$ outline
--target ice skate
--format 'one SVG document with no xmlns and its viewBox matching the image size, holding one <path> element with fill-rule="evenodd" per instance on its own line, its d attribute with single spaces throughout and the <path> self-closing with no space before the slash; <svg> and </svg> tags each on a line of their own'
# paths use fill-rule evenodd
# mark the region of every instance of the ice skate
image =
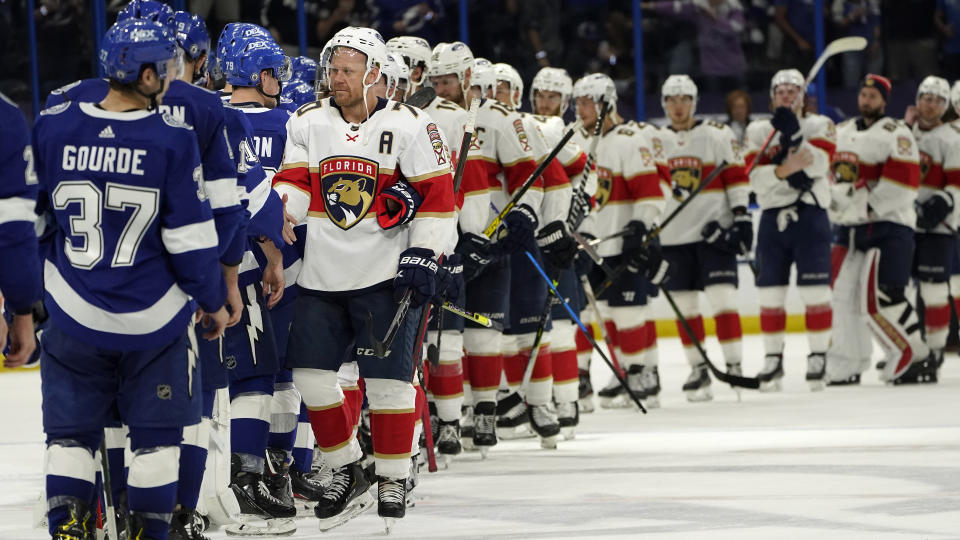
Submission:
<svg viewBox="0 0 960 540">
<path fill-rule="evenodd" d="M 273 496 L 287 506 L 294 509 L 294 495 L 292 490 L 291 479 L 289 474 L 290 464 L 287 455 L 285 451 L 273 448 L 267 448 L 266 473 L 264 480 Z"/>
<path fill-rule="evenodd" d="M 497 401 L 497 412 L 496 431 L 498 439 L 511 439 L 528 438 L 536 436 L 530 427 L 526 404 L 517 392 L 511 392 Z"/>
<path fill-rule="evenodd" d="M 591 384 L 589 371 L 585 369 L 578 369 L 579 383 L 579 390 L 578 411 L 584 413 L 592 413 L 594 410 L 593 396 L 594 392 Z"/>
<path fill-rule="evenodd" d="M 660 408 L 659 395 L 661 389 L 658 368 L 657 366 L 643 366 L 640 378 L 640 383 L 642 388 L 644 404 L 648 409 Z"/>
<path fill-rule="evenodd" d="M 639 365 L 632 365 L 627 368 L 626 378 L 627 386 L 640 400 L 644 400 L 646 396 L 642 382 L 642 378 L 643 366 Z M 627 392 L 623 392 L 623 398 L 629 401 L 628 406 L 632 404 L 632 399 Z"/>
<path fill-rule="evenodd" d="M 531 427 L 537 434 L 540 437 L 541 447 L 545 449 L 556 449 L 557 445 L 557 439 L 561 430 L 556 412 L 553 408 L 551 403 L 541 405 L 528 405 L 528 411 Z"/>
<path fill-rule="evenodd" d="M 450 457 L 461 453 L 462 449 L 461 442 L 461 432 L 458 420 L 447 422 L 440 420 L 437 443 L 437 448 L 440 456 L 448 462 Z"/>
<path fill-rule="evenodd" d="M 59 525 L 52 534 L 52 540 L 91 540 L 96 537 L 96 524 L 94 516 L 91 512 L 89 506 L 84 502 L 76 498 L 70 497 L 67 504 L 68 519 Z"/>
<path fill-rule="evenodd" d="M 712 383 L 705 362 L 693 367 L 691 373 L 682 387 L 689 402 L 698 402 L 709 401 L 713 399 L 711 384 Z"/>
<path fill-rule="evenodd" d="M 293 495 L 298 506 L 304 506 L 311 509 L 323 494 L 324 488 L 317 476 L 303 473 L 295 469 L 290 469 L 290 479 Z"/>
<path fill-rule="evenodd" d="M 938 358 L 938 352 L 932 351 L 927 357 L 921 360 L 914 360 L 902 375 L 891 382 L 895 385 L 912 384 L 926 384 L 938 382 L 938 367 L 941 361 Z M 939 355 L 944 354 L 940 350 Z"/>
<path fill-rule="evenodd" d="M 241 512 L 238 523 L 229 525 L 224 529 L 229 536 L 275 536 L 290 535 L 297 531 L 293 519 L 296 515 L 296 509 L 291 505 L 286 504 L 271 493 L 262 476 L 256 473 L 240 471 L 235 474 L 231 488 L 238 501 Z"/>
<path fill-rule="evenodd" d="M 853 374 L 846 378 L 837 380 L 831 380 L 827 382 L 827 386 L 842 386 L 859 385 L 861 381 L 861 374 Z"/>
<path fill-rule="evenodd" d="M 782 378 L 784 374 L 782 363 L 782 354 L 767 354 L 764 361 L 764 365 L 760 372 L 757 374 L 757 378 L 760 382 L 760 392 L 778 392 L 782 390 Z"/>
<path fill-rule="evenodd" d="M 820 353 L 811 353 L 807 358 L 807 363 L 806 380 L 812 391 L 822 391 L 825 387 L 826 358 L 824 354 Z"/>
<path fill-rule="evenodd" d="M 179 509 L 174 511 L 170 524 L 168 536 L 168 540 L 210 540 L 202 534 L 204 526 L 203 518 L 194 510 L 190 509 Z"/>
<path fill-rule="evenodd" d="M 396 520 L 404 517 L 406 508 L 406 480 L 402 479 L 391 479 L 383 477 L 379 477 L 378 484 L 378 494 L 377 501 L 378 515 L 384 519 L 385 523 L 386 534 L 389 534 Z"/>
<path fill-rule="evenodd" d="M 464 451 L 476 451 L 477 449 L 473 442 L 474 429 L 473 408 L 469 406 L 463 406 L 461 409 L 461 420 L 460 424 L 461 428 L 460 432 L 461 438 L 461 445 Z"/>
<path fill-rule="evenodd" d="M 369 492 L 370 484 L 359 462 L 354 462 L 334 470 L 332 481 L 315 507 L 314 512 L 319 521 L 319 527 L 321 531 L 326 531 L 345 523 L 373 506 L 374 498 Z M 399 504 L 404 505 L 403 498 Z"/>
<path fill-rule="evenodd" d="M 616 376 L 613 376 L 607 385 L 597 393 L 600 399 L 600 408 L 613 409 L 627 408 L 631 406 L 632 401 Z"/>
<path fill-rule="evenodd" d="M 406 506 L 411 508 L 415 506 L 415 501 L 413 498 L 412 493 L 414 489 L 419 483 L 419 473 L 421 466 L 419 459 L 419 455 L 413 455 L 410 460 L 411 462 L 407 478 L 405 480 L 406 493 L 405 504 Z"/>
<path fill-rule="evenodd" d="M 481 452 L 481 456 L 485 459 L 489 450 L 489 448 L 497 444 L 497 436 L 495 430 L 496 414 L 496 403 L 485 401 L 476 404 L 473 413 L 474 426 L 473 443 Z"/>
<path fill-rule="evenodd" d="M 561 434 L 565 440 L 571 440 L 575 438 L 575 429 L 579 422 L 579 405 L 577 401 L 571 402 L 557 403 L 556 408 L 558 420 L 561 430 Z"/>
</svg>

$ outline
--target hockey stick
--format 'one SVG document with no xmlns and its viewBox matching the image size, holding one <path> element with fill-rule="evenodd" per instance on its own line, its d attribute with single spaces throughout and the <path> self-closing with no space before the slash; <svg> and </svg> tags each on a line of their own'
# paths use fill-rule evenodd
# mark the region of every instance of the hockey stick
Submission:
<svg viewBox="0 0 960 540">
<path fill-rule="evenodd" d="M 694 333 L 687 319 L 683 316 L 669 291 L 661 284 L 660 288 L 675 314 L 685 331 L 692 341 L 710 370 L 718 380 L 732 386 L 737 386 L 750 389 L 757 389 L 761 386 L 758 379 L 734 375 L 719 370 L 709 358 L 703 346 Z"/>
<path fill-rule="evenodd" d="M 501 333 L 504 328 L 502 323 L 498 321 L 489 318 L 483 315 L 469 311 L 454 304 L 446 300 L 441 307 L 445 310 L 455 314 L 463 318 L 485 327 L 494 329 Z"/>
<path fill-rule="evenodd" d="M 571 236 L 578 244 L 580 249 L 584 251 L 604 272 L 610 278 L 613 274 L 614 270 L 607 264 L 603 260 L 603 258 L 590 243 L 587 239 L 572 229 L 570 232 Z"/>
<path fill-rule="evenodd" d="M 492 238 L 494 234 L 499 227 L 503 219 L 518 203 L 522 197 L 542 174 L 547 167 L 572 137 L 576 131 L 578 125 L 574 125 L 569 129 L 551 151 L 537 167 L 528 179 L 515 192 L 511 199 L 484 230 L 483 233 L 487 238 Z"/>
<path fill-rule="evenodd" d="M 580 279 L 588 305 L 593 313 L 605 343 L 610 353 L 612 362 L 618 372 L 625 376 L 625 372 L 619 362 L 615 352 L 615 347 L 610 337 L 606 331 L 602 315 L 600 311 L 596 298 L 593 292 L 592 287 L 587 276 L 581 276 Z"/>
<path fill-rule="evenodd" d="M 626 235 L 631 231 L 625 229 L 612 234 L 605 237 L 592 239 L 585 243 L 591 247 L 594 247 L 602 243 L 622 237 Z M 581 244 L 580 249 L 585 249 Z"/>
<path fill-rule="evenodd" d="M 835 55 L 847 52 L 863 51 L 867 45 L 867 40 L 859 36 L 850 36 L 837 39 L 828 44 L 808 73 L 803 86 L 802 91 L 798 94 L 796 99 L 805 94 L 808 87 L 828 59 Z M 746 169 L 746 174 L 749 175 L 759 159 L 765 152 L 777 131 L 773 128 L 768 135 L 754 160 Z"/>
<path fill-rule="evenodd" d="M 423 371 L 425 367 L 422 361 L 422 348 L 426 330 L 427 322 L 432 305 L 428 303 L 423 306 L 420 320 L 418 324 L 413 351 L 418 378 L 421 389 L 426 396 L 425 377 Z M 428 467 L 428 471 L 432 473 L 438 470 L 436 459 L 429 408 L 425 402 L 422 412 L 422 427 L 424 435 L 427 454 Z"/>
<path fill-rule="evenodd" d="M 107 540 L 119 540 L 119 531 L 117 527 L 117 521 L 111 483 L 111 476 L 107 457 L 106 436 L 100 443 L 100 447 L 103 487 L 107 518 L 106 522 L 109 528 L 107 536 Z M 129 531 L 129 525 L 125 530 Z"/>
<path fill-rule="evenodd" d="M 724 160 L 708 175 L 706 179 L 697 186 L 684 201 L 682 201 L 666 219 L 659 225 L 654 227 L 644 240 L 643 245 L 645 247 L 649 245 L 662 231 L 669 223 L 673 221 L 686 206 L 709 184 L 721 173 L 728 163 Z M 595 292 L 597 299 L 625 273 L 628 271 L 629 262 L 622 262 L 614 271 L 614 275 L 605 280 Z M 626 230 L 621 233 L 628 234 Z"/>
<path fill-rule="evenodd" d="M 436 92 L 434 88 L 427 86 L 423 86 L 406 100 L 405 103 L 412 106 L 422 109 L 429 105 L 436 97 Z"/>
<path fill-rule="evenodd" d="M 408 289 L 403 296 L 383 340 L 378 340 L 373 333 L 373 315 L 368 311 L 366 315 L 366 320 L 371 346 L 375 355 L 379 358 L 385 358 L 392 343 L 395 338 L 401 324 L 409 310 L 412 298 L 413 290 Z"/>
<path fill-rule="evenodd" d="M 598 144 L 601 136 L 604 123 L 610 110 L 609 102 L 605 99 L 601 99 L 601 109 L 593 132 L 593 136 L 587 156 L 586 164 L 580 181 L 573 195 L 574 198 L 579 199 L 584 198 L 589 200 L 589 196 L 585 193 L 585 185 L 590 174 L 596 163 L 596 156 Z M 579 227 L 590 211 L 588 206 L 586 212 L 578 212 L 572 204 L 567 219 L 567 225 L 569 230 L 574 231 Z"/>
<path fill-rule="evenodd" d="M 620 374 L 607 356 L 589 332 L 587 328 L 567 302 L 562 297 L 556 287 L 536 260 L 529 251 L 525 251 L 525 254 L 548 285 L 550 289 L 555 296 L 561 303 L 572 319 L 579 327 L 584 335 L 614 374 L 623 388 L 639 408 L 642 413 L 647 414 L 646 410 L 637 396 L 628 386 L 624 377 Z"/>
</svg>

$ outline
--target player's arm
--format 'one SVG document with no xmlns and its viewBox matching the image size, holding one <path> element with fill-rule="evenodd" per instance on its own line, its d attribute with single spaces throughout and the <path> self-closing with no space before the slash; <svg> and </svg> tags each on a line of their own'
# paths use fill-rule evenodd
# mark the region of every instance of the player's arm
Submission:
<svg viewBox="0 0 960 540">
<path fill-rule="evenodd" d="M 643 222 L 647 228 L 651 228 L 654 222 L 664 210 L 665 200 L 661 187 L 660 176 L 651 150 L 646 140 L 640 136 L 634 136 L 621 139 L 626 143 L 621 150 L 624 183 L 630 199 L 632 208 L 632 220 Z"/>
<path fill-rule="evenodd" d="M 869 192 L 867 199 L 868 206 L 878 215 L 882 216 L 894 211 L 912 208 L 916 199 L 920 175 L 918 147 L 912 133 L 906 126 L 887 119 L 882 129 L 890 132 L 887 138 L 888 143 L 887 158 L 881 165 L 881 174 L 878 182 Z"/>
<path fill-rule="evenodd" d="M 409 247 L 429 249 L 436 255 L 453 252 L 456 235 L 455 201 L 453 190 L 453 182 L 448 153 L 444 151 L 438 154 L 434 145 L 436 136 L 440 138 L 441 144 L 448 144 L 427 114 L 420 113 L 418 117 L 410 119 L 416 127 L 412 131 L 407 133 L 408 143 L 399 148 L 398 166 L 405 176 L 408 183 L 420 196 L 421 203 L 415 216 L 409 223 Z"/>
<path fill-rule="evenodd" d="M 312 176 L 309 169 L 309 158 L 306 131 L 308 127 L 308 120 L 313 111 L 303 112 L 305 108 L 314 104 L 307 104 L 294 114 L 287 123 L 287 133 L 283 161 L 281 168 L 272 178 L 273 188 L 280 196 L 287 195 L 286 212 L 298 223 L 303 223 L 307 216 L 312 196 Z"/>
<path fill-rule="evenodd" d="M 749 205 L 750 182 L 746 174 L 745 163 L 740 146 L 732 130 L 726 126 L 720 126 L 717 132 L 713 133 L 718 149 L 717 155 L 727 162 L 727 166 L 720 174 L 718 179 L 722 184 L 726 192 L 729 206 L 734 209 L 741 207 L 745 209 Z M 719 161 L 716 166 L 720 165 Z"/>
<path fill-rule="evenodd" d="M 232 262 L 233 253 L 227 253 L 242 223 L 246 219 L 237 187 L 237 168 L 234 162 L 224 120 L 224 108 L 217 98 L 206 120 L 213 126 L 201 157 L 204 176 L 204 187 L 212 209 L 219 240 L 218 248 L 223 264 Z"/>
<path fill-rule="evenodd" d="M 537 167 L 537 162 L 533 154 L 532 148 L 521 118 L 518 114 L 495 105 L 491 107 L 503 116 L 497 115 L 498 127 L 494 135 L 496 139 L 496 156 L 506 178 L 508 194 L 512 197 L 530 177 Z M 536 178 L 532 185 L 518 202 L 535 210 L 541 207 L 543 195 L 543 176 Z"/>
<path fill-rule="evenodd" d="M 944 157 L 942 166 L 945 183 L 944 191 L 948 193 L 952 199 L 953 203 L 953 207 L 948 220 L 948 224 L 955 229 L 960 222 L 960 187 L 960 129 L 953 124 L 949 124 L 949 134 L 943 141 L 943 147 L 942 154 Z"/>
</svg>

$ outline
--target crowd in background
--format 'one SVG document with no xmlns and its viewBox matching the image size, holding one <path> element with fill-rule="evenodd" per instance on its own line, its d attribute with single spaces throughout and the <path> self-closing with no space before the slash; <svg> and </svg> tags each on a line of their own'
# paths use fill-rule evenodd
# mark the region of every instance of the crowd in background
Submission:
<svg viewBox="0 0 960 540">
<path fill-rule="evenodd" d="M 686 73 L 694 77 L 703 95 L 699 112 L 722 114 L 745 99 L 765 96 L 770 76 L 778 69 L 795 66 L 805 72 L 815 61 L 815 0 L 663 0 L 639 2 L 642 11 L 645 96 L 656 96 L 659 85 L 669 74 Z M 638 87 L 633 55 L 633 2 L 626 0 L 469 0 L 469 44 L 478 56 L 497 58 L 514 65 L 528 81 L 541 66 L 564 67 L 575 79 L 588 72 L 605 72 L 615 79 L 628 116 Z M 865 52 L 845 54 L 829 62 L 825 73 L 832 109 L 819 111 L 839 119 L 855 112 L 854 91 L 865 72 L 883 73 L 904 88 L 914 88 L 923 76 L 936 73 L 952 81 L 960 78 L 960 0 L 822 0 L 826 40 L 858 34 L 870 42 Z M 433 43 L 460 39 L 459 16 L 460 0 L 305 0 L 308 48 L 315 54 L 326 40 L 345 25 L 377 28 L 386 39 L 399 35 L 418 35 Z M 41 98 L 59 86 L 91 75 L 95 69 L 89 0 L 37 0 L 34 16 L 37 28 Z M 298 54 L 297 0 L 187 0 L 187 9 L 206 18 L 213 36 L 229 21 L 246 21 L 265 25 L 290 54 Z M 23 104 L 29 103 L 29 54 L 25 0 L 1 0 L 0 5 L 0 55 L 6 68 L 0 76 L 0 90 Z M 107 25 L 111 24 L 124 0 L 107 0 Z M 907 92 L 892 97 L 895 112 L 912 101 L 914 96 Z M 648 99 L 647 116 L 661 116 L 656 99 Z"/>
</svg>

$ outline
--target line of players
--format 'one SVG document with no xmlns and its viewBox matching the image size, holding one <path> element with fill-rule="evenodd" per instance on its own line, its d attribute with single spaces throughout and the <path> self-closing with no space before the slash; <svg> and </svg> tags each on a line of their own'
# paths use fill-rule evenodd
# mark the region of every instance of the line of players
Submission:
<svg viewBox="0 0 960 540">
<path fill-rule="evenodd" d="M 604 75 L 589 75 L 574 84 L 562 70 L 545 68 L 533 81 L 529 99 L 538 115 L 517 112 L 524 84 L 512 67 L 475 58 L 462 42 L 431 47 L 420 38 L 400 37 L 385 44 L 372 29 L 346 29 L 326 47 L 316 76 L 335 100 L 315 100 L 309 75 L 287 85 L 290 62 L 262 27 L 229 24 L 212 52 L 201 20 L 148 1 L 131 2 L 108 41 L 124 34 L 135 44 L 148 32 L 176 35 L 184 70 L 162 98 L 165 124 L 195 131 L 202 173 L 192 173 L 200 200 L 210 200 L 224 287 L 205 282 L 207 294 L 225 289 L 223 312 L 197 288 L 188 291 L 226 331 L 219 342 L 194 341 L 201 368 L 203 422 L 183 423 L 182 439 L 149 431 L 156 419 L 135 419 L 133 404 L 117 401 L 122 421 L 107 429 L 107 452 L 115 473 L 112 492 L 126 495 L 135 526 L 148 537 L 165 538 L 169 519 L 173 537 L 198 538 L 194 514 L 263 518 L 229 530 L 234 534 L 291 533 L 295 496 L 316 503 L 315 514 L 332 526 L 372 505 L 356 433 L 370 429 L 381 516 L 402 517 L 424 392 L 414 381 L 412 359 L 391 351 L 386 363 L 373 358 L 361 318 L 371 310 L 380 323 L 392 315 L 393 300 L 362 285 L 396 274 L 396 267 L 370 272 L 368 260 L 353 264 L 357 248 L 327 244 L 329 235 L 365 227 L 362 252 L 395 253 L 400 261 L 399 290 L 413 289 L 418 308 L 437 291 L 468 309 L 506 323 L 503 333 L 451 317 L 436 317 L 428 342 L 439 343 L 439 363 L 426 366 L 440 453 L 458 454 L 463 446 L 490 448 L 504 434 L 518 435 L 526 423 L 551 448 L 564 427 L 569 435 L 591 400 L 586 370 L 590 349 L 561 309 L 553 308 L 545 339 L 535 338 L 548 293 L 523 252 L 547 265 L 566 298 L 591 318 L 581 295 L 579 275 L 597 287 L 608 276 L 579 250 L 567 227 L 572 205 L 594 207 L 579 229 L 611 268 L 624 264 L 632 270 L 599 296 L 599 316 L 630 386 L 654 407 L 660 390 L 655 331 L 646 306 L 660 284 L 672 293 L 698 340 L 704 339 L 699 290 L 711 303 L 728 370 L 739 373 L 741 332 L 736 303 L 736 257 L 752 250 L 754 227 L 747 209 L 751 189 L 763 210 L 757 240 L 757 275 L 767 358 L 759 377 L 772 390 L 782 376 L 784 305 L 790 267 L 795 262 L 810 342 L 807 378 L 813 384 L 856 381 L 870 357 L 869 338 L 830 344 L 830 327 L 843 324 L 861 338 L 867 323 L 890 349 L 884 377 L 899 382 L 935 380 L 949 318 L 947 281 L 954 249 L 952 126 L 937 124 L 950 99 L 947 82 L 929 77 L 918 91 L 919 122 L 913 131 L 882 115 L 890 83 L 878 75 L 866 77 L 860 96 L 862 119 L 834 127 L 826 117 L 799 114 L 803 79 L 797 70 L 780 71 L 770 84 L 775 116 L 748 127 L 746 157 L 728 127 L 694 119 L 698 89 L 687 76 L 671 76 L 663 85 L 662 102 L 672 125 L 662 129 L 618 117 L 614 83 Z M 83 523 L 91 499 L 74 494 L 77 474 L 57 467 L 98 446 L 93 438 L 59 436 L 45 391 L 50 531 Z M 111 89 L 130 82 L 151 108 L 160 92 L 143 90 L 143 74 L 107 68 L 109 80 L 82 81 L 52 94 L 43 117 L 120 119 L 109 112 Z M 456 234 L 443 239 L 436 222 L 421 228 L 434 248 L 397 245 L 395 233 L 431 219 L 451 220 L 452 208 L 429 189 L 453 163 L 472 97 L 482 98 L 459 197 Z M 88 233 L 66 217 L 71 204 L 99 199 L 73 183 L 74 195 L 52 193 L 51 205 L 71 228 L 59 239 L 65 268 L 95 268 L 99 263 Z M 565 132 L 561 116 L 572 98 L 580 122 L 575 135 L 521 200 L 492 242 L 482 233 Z M 86 331 L 101 314 L 64 295 L 76 286 L 53 270 L 45 275 L 49 310 Z M 915 186 L 921 181 L 917 140 L 924 159 L 919 218 L 917 269 L 925 311 L 927 347 L 904 291 L 912 270 Z M 683 387 L 692 401 L 710 399 L 710 376 L 689 335 L 681 331 L 692 373 Z M 107 155 L 81 146 L 74 159 L 64 145 L 58 170 L 106 172 Z M 644 245 L 659 219 L 671 214 L 723 161 L 727 165 L 659 236 L 659 245 Z M 46 332 L 44 377 L 60 350 L 84 350 L 70 332 Z M 143 506 L 145 487 L 156 491 L 173 484 L 179 508 L 172 514 Z M 426 138 L 419 155 L 404 146 L 391 170 L 384 159 L 414 123 Z M 227 84 L 219 100 L 193 85 L 207 85 L 206 60 L 212 53 Z M 831 217 L 854 250 L 835 252 L 837 292 L 831 297 Z M 438 95 L 420 111 L 386 101 L 412 95 L 428 83 Z M 591 170 L 585 152 L 603 100 L 610 105 Z M 311 475 L 313 432 L 332 475 L 324 486 Z M 162 453 L 179 454 L 179 478 L 158 478 Z M 604 406 L 625 405 L 622 388 L 613 385 L 599 392 Z M 134 260 L 138 246 L 117 241 L 113 265 Z M 412 349 L 416 327 L 407 323 L 394 347 Z M 118 350 L 143 348 L 119 331 L 109 337 Z M 370 426 L 362 425 L 360 375 L 365 380 Z M 780 135 L 762 157 L 757 152 L 773 127 Z M 53 120 L 37 124 L 36 149 L 57 138 L 38 136 Z M 197 251 L 197 243 L 176 247 L 163 240 L 169 254 Z M 520 386 L 535 345 L 538 349 L 529 384 Z M 120 209 L 145 203 L 110 199 L 105 209 Z M 319 330 L 345 315 L 351 328 Z M 120 137 L 108 123 L 94 138 Z M 209 479 L 205 498 L 198 497 L 205 469 Z M 140 472 L 147 455 L 157 471 Z M 69 240 L 82 232 L 86 240 L 81 248 Z M 159 386 L 149 397 L 171 399 Z M 316 351 L 344 351 L 319 360 Z"/>
</svg>

